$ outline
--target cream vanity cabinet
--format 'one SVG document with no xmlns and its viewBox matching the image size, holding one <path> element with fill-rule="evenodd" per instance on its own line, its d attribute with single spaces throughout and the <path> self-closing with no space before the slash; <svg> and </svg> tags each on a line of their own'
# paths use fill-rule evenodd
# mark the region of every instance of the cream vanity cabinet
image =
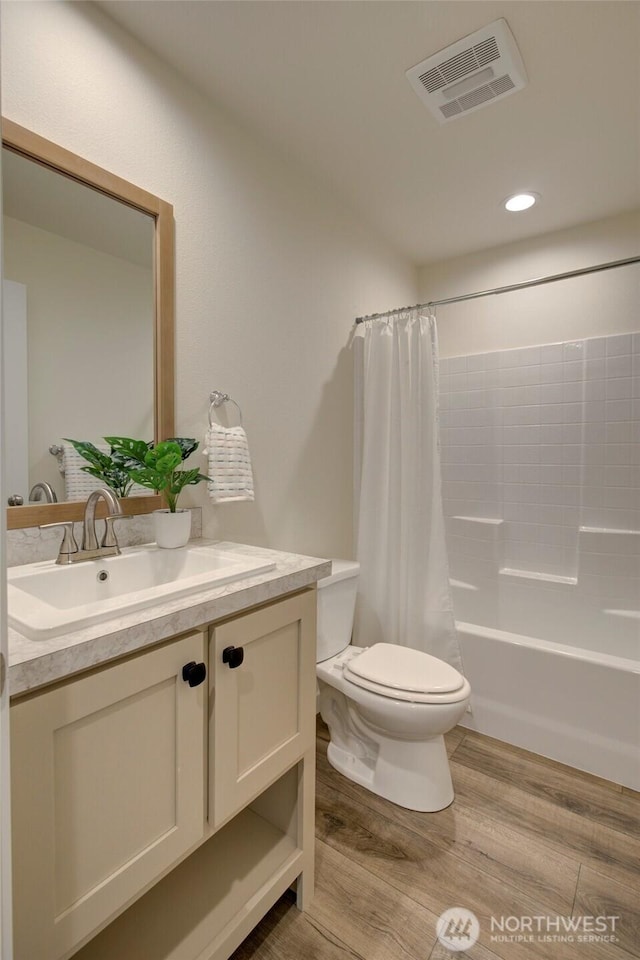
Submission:
<svg viewBox="0 0 640 960">
<path fill-rule="evenodd" d="M 315 588 L 294 594 L 16 700 L 11 706 L 15 960 L 180 960 L 221 960 L 229 955 L 288 886 L 297 880 L 298 906 L 308 901 L 313 891 L 315 695 Z"/>
<path fill-rule="evenodd" d="M 211 631 L 211 662 L 216 668 L 210 671 L 211 713 L 209 740 L 214 762 L 210 764 L 208 797 L 209 821 L 215 828 L 248 803 L 282 772 L 291 767 L 309 744 L 315 742 L 315 609 L 312 616 L 305 614 L 306 596 L 298 596 L 216 626 Z"/>
</svg>

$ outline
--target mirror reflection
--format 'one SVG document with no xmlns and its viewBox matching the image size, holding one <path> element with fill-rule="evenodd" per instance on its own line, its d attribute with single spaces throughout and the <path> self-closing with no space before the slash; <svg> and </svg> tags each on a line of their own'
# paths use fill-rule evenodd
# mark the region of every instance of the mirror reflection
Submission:
<svg viewBox="0 0 640 960">
<path fill-rule="evenodd" d="M 64 436 L 98 443 L 105 434 L 154 438 L 154 218 L 69 177 L 5 148 L 2 154 L 4 256 L 3 300 L 5 321 L 4 370 L 7 392 L 7 494 L 45 502 L 54 491 L 58 501 L 82 499 L 97 482 L 79 470 L 84 461 L 50 453 L 50 448 L 62 448 Z"/>
</svg>

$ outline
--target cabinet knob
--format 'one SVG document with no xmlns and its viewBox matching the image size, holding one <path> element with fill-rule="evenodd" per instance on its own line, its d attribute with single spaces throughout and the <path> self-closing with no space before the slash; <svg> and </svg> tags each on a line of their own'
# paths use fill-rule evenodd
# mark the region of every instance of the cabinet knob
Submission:
<svg viewBox="0 0 640 960">
<path fill-rule="evenodd" d="M 199 685 L 205 680 L 207 674 L 205 662 L 196 663 L 195 661 L 192 661 L 183 666 L 182 673 L 183 680 L 188 683 L 191 688 Z"/>
<path fill-rule="evenodd" d="M 223 650 L 222 657 L 223 662 L 228 664 L 230 668 L 237 668 L 243 663 L 244 657 L 244 649 L 240 647 L 229 646 Z"/>
</svg>

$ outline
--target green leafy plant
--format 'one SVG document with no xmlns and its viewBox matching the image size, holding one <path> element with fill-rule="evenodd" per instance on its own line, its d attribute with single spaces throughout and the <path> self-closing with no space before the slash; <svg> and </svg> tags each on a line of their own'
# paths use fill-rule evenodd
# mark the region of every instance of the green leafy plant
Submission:
<svg viewBox="0 0 640 960">
<path fill-rule="evenodd" d="M 105 441 L 110 444 L 114 456 L 117 455 L 126 466 L 124 467 L 130 480 L 163 495 L 170 512 L 176 512 L 178 496 L 185 486 L 208 480 L 197 468 L 188 470 L 178 469 L 181 463 L 197 449 L 198 442 L 190 438 L 174 438 L 154 444 L 148 444 L 143 441 L 124 437 L 104 437 Z"/>
<path fill-rule="evenodd" d="M 118 497 L 127 497 L 132 487 L 134 482 L 129 473 L 129 468 L 138 464 L 119 450 L 112 448 L 110 454 L 105 453 L 92 443 L 87 441 L 79 441 L 68 438 L 64 438 L 66 442 L 70 443 L 75 449 L 90 465 L 80 468 L 114 490 Z M 146 450 L 151 446 L 141 441 Z"/>
</svg>

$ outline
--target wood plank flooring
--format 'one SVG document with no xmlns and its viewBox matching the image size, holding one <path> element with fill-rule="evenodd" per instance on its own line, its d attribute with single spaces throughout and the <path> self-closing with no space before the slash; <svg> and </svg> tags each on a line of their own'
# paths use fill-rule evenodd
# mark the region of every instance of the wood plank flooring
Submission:
<svg viewBox="0 0 640 960">
<path fill-rule="evenodd" d="M 467 957 L 477 960 L 627 960 L 640 957 L 640 794 L 459 727 L 446 736 L 456 796 L 452 807 L 431 815 L 402 809 L 372 794 L 333 771 L 326 759 L 328 731 L 319 721 L 317 744 L 316 850 L 316 894 L 307 913 L 297 911 L 291 894 L 285 895 L 233 955 L 232 960 L 440 960 Z M 531 940 L 499 940 L 491 930 L 491 917 L 584 917 L 592 915 L 616 916 L 616 942 L 545 941 L 535 934 Z M 464 906 L 479 917 L 480 940 L 467 952 L 450 952 L 436 940 L 436 920 L 445 909 Z"/>
</svg>

